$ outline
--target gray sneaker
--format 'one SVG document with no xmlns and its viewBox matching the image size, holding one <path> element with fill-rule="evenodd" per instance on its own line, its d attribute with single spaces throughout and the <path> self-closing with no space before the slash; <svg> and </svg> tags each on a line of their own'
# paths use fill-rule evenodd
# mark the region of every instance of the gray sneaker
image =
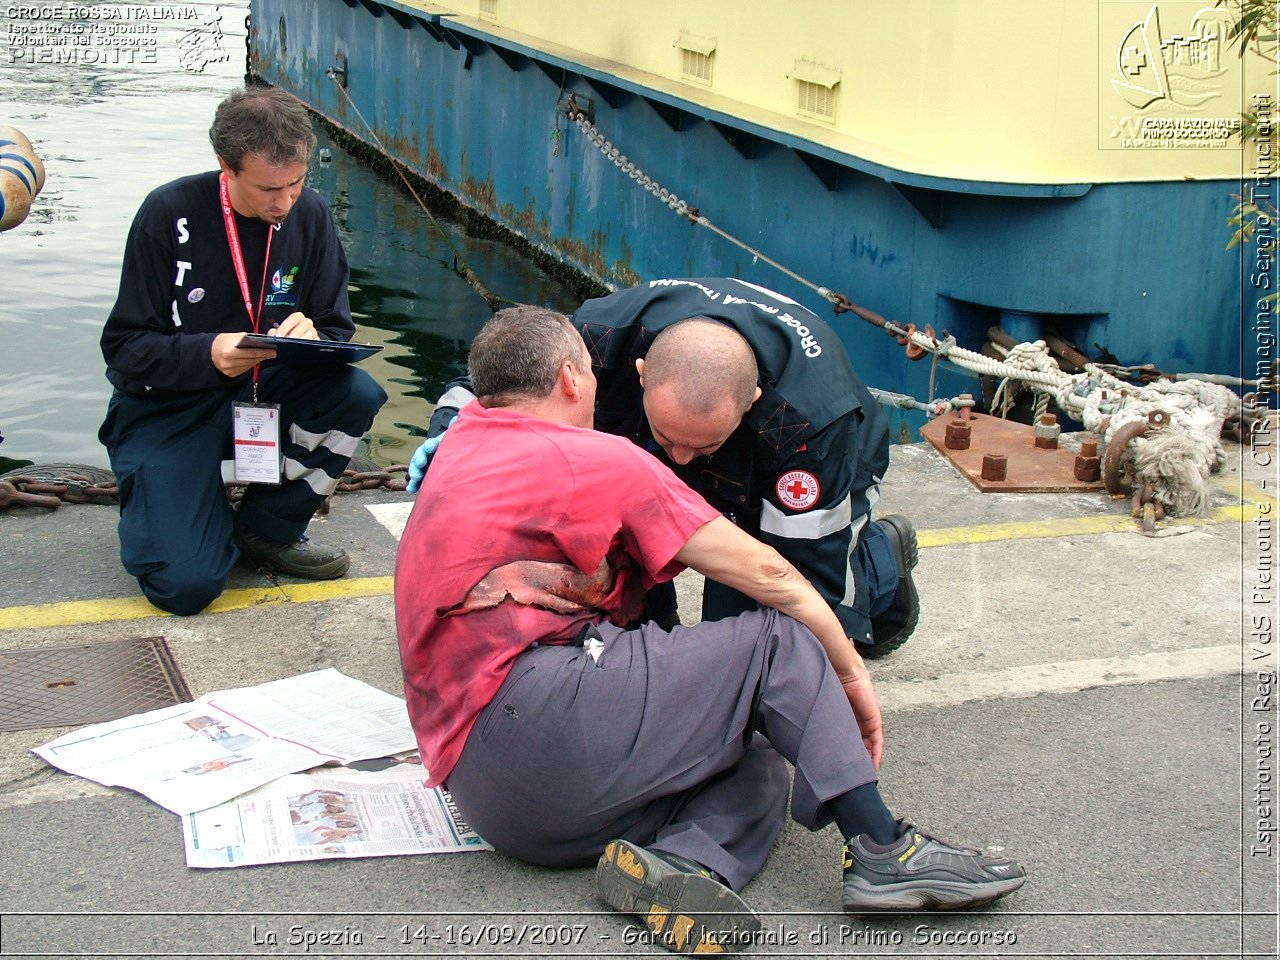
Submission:
<svg viewBox="0 0 1280 960">
<path fill-rule="evenodd" d="M 888 847 L 875 844 L 865 834 L 849 839 L 843 850 L 843 905 L 846 913 L 855 915 L 872 912 L 957 909 L 983 905 L 1020 888 L 1027 878 L 1023 870 L 1014 860 L 984 856 L 979 849 L 951 844 L 920 830 L 910 820 L 898 820 L 900 833 L 897 841 Z"/>
<path fill-rule="evenodd" d="M 345 574 L 350 565 L 350 558 L 341 548 L 326 546 L 311 541 L 305 536 L 295 543 L 282 545 L 274 543 L 249 530 L 236 528 L 235 542 L 240 552 L 242 562 L 267 565 L 283 573 L 303 579 L 322 580 L 338 578 Z"/>
<path fill-rule="evenodd" d="M 697 864 L 664 852 L 652 851 L 621 839 L 608 842 L 596 870 L 597 895 L 616 911 L 638 915 L 648 929 L 647 941 L 678 953 L 691 954 L 725 953 L 751 945 L 760 927 L 759 919 L 741 897 Z"/>
</svg>

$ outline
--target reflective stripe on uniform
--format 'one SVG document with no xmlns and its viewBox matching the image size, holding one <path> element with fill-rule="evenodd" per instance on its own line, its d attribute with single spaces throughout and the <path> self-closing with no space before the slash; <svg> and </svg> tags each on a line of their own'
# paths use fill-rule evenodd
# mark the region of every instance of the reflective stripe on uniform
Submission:
<svg viewBox="0 0 1280 960">
<path fill-rule="evenodd" d="M 322 434 L 305 430 L 295 423 L 289 427 L 289 438 L 291 442 L 309 451 L 314 451 L 322 446 L 337 456 L 349 458 L 356 452 L 361 439 L 337 430 L 332 430 Z"/>
<path fill-rule="evenodd" d="M 471 390 L 459 385 L 451 386 L 437 401 L 437 407 L 460 409 L 476 397 Z"/>
<path fill-rule="evenodd" d="M 331 495 L 335 490 L 340 479 L 331 476 L 321 469 L 307 466 L 295 460 L 285 458 L 283 462 L 284 475 L 289 480 L 303 479 L 317 495 L 324 497 Z"/>
<path fill-rule="evenodd" d="M 863 529 L 869 521 L 870 515 L 880 496 L 879 483 L 878 479 L 865 492 L 867 507 L 866 513 L 862 514 L 851 526 L 851 537 L 849 545 L 849 559 L 846 565 L 846 588 L 844 597 L 839 601 L 839 605 L 853 608 L 857 592 L 855 579 L 853 571 L 854 566 L 853 555 L 858 546 Z"/>
<path fill-rule="evenodd" d="M 760 526 L 761 531 L 789 539 L 803 539 L 816 540 L 838 532 L 849 526 L 852 520 L 851 496 L 847 495 L 840 503 L 828 509 L 812 510 L 801 513 L 785 513 L 768 501 L 762 503 Z"/>
</svg>

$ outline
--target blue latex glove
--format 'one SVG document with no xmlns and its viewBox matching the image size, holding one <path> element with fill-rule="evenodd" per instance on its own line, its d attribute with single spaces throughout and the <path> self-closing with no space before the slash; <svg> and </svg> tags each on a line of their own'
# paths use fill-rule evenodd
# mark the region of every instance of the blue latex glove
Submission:
<svg viewBox="0 0 1280 960">
<path fill-rule="evenodd" d="M 413 456 L 409 464 L 407 491 L 413 493 L 418 492 L 431 461 L 444 435 L 443 431 L 439 434 L 423 442 Z M 447 423 L 446 430 L 456 422 L 456 416 Z"/>
</svg>

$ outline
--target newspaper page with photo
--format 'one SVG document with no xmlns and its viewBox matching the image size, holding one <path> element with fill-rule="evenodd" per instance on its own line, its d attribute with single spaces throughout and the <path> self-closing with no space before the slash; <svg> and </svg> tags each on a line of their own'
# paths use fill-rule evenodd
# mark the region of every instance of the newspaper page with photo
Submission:
<svg viewBox="0 0 1280 960">
<path fill-rule="evenodd" d="M 415 750 L 416 744 L 403 699 L 329 669 L 250 687 L 213 693 L 194 701 L 83 728 L 36 748 L 32 751 L 56 768 L 107 785 L 131 788 L 180 816 L 211 807 L 280 777 L 327 763 L 345 763 Z"/>
<path fill-rule="evenodd" d="M 321 859 L 369 857 L 492 850 L 461 818 L 445 790 L 425 788 L 426 774 L 416 754 L 288 775 L 217 807 L 186 815 L 182 819 L 188 867 L 214 868 Z"/>
</svg>

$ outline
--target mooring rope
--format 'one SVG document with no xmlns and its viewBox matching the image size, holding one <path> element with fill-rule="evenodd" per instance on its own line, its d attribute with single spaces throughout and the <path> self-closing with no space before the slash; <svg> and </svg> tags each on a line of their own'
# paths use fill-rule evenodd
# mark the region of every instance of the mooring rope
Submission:
<svg viewBox="0 0 1280 960">
<path fill-rule="evenodd" d="M 336 74 L 331 70 L 329 75 L 349 106 L 353 109 L 381 154 L 387 157 L 406 188 L 454 254 L 454 272 L 468 283 L 488 304 L 493 311 L 497 311 L 502 304 L 518 305 L 520 302 L 492 293 L 470 266 L 452 238 L 430 211 L 403 170 L 404 164 L 383 145 L 376 132 L 368 122 Z"/>
</svg>

